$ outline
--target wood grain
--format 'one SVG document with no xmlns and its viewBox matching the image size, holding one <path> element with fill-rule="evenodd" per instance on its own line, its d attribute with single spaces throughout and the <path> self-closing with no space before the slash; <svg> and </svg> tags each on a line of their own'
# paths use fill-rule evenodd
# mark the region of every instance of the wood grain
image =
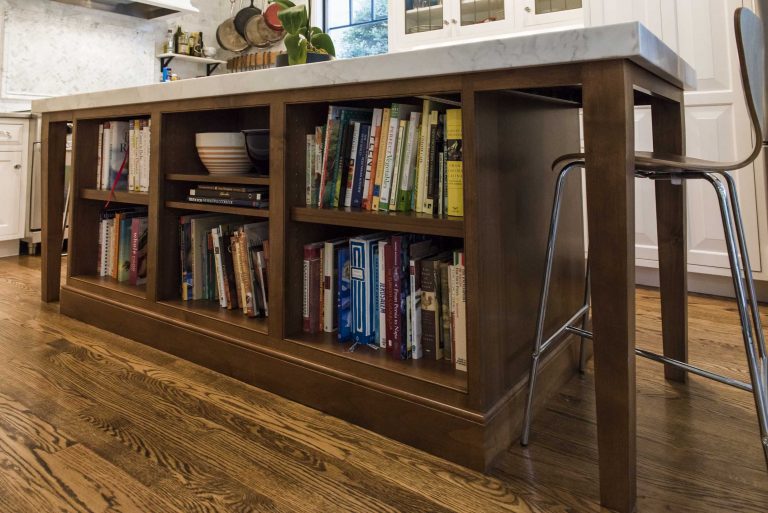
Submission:
<svg viewBox="0 0 768 513">
<path fill-rule="evenodd" d="M 498 460 L 490 475 L 480 474 L 167 354 L 58 314 L 56 306 L 39 302 L 39 258 L 14 256 L 0 261 L 0 511 L 134 512 L 325 511 L 599 512 L 593 369 L 582 378 L 575 377 L 548 402 L 545 412 L 535 420 L 532 443 L 527 450 L 513 444 Z M 764 512 L 768 506 L 768 482 L 758 449 L 751 395 L 695 377 L 685 386 L 664 382 L 662 366 L 641 359 L 638 364 L 638 510 L 689 513 L 708 511 Z M 691 363 L 716 366 L 743 380 L 747 374 L 737 316 L 730 301 L 690 296 Z M 637 346 L 658 351 L 662 342 L 658 292 L 638 289 Z"/>
</svg>

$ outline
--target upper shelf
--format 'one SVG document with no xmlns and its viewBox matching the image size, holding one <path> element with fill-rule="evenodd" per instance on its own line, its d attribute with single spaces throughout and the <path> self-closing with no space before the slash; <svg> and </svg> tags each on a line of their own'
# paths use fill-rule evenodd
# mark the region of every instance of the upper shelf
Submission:
<svg viewBox="0 0 768 513">
<path fill-rule="evenodd" d="M 269 185 L 269 176 L 263 175 L 252 175 L 248 174 L 238 175 L 217 175 L 203 174 L 181 173 L 170 173 L 165 175 L 166 180 L 173 181 L 193 182 L 204 183 L 237 184 L 246 185 Z"/>
<path fill-rule="evenodd" d="M 175 59 L 197 63 L 206 65 L 207 76 L 210 76 L 213 71 L 221 64 L 226 64 L 226 61 L 209 58 L 192 56 L 168 52 L 157 55 L 157 57 L 160 61 L 160 68 L 161 72 L 171 61 Z"/>
</svg>

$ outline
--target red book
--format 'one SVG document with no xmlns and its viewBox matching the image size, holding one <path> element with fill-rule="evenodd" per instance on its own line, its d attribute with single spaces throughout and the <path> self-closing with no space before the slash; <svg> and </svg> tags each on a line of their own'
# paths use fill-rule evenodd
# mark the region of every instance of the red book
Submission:
<svg viewBox="0 0 768 513">
<path fill-rule="evenodd" d="M 304 246 L 303 274 L 303 331 L 312 334 L 318 333 L 320 324 L 319 320 L 320 312 L 320 278 L 321 274 L 320 263 L 320 257 L 324 242 L 311 243 Z"/>
<path fill-rule="evenodd" d="M 131 244 L 130 259 L 129 284 L 134 285 L 140 285 L 146 283 L 147 233 L 148 219 L 145 217 L 137 217 L 132 219 L 131 228 Z"/>
<path fill-rule="evenodd" d="M 386 336 L 386 351 L 393 354 L 394 348 L 394 290 L 393 285 L 394 281 L 393 277 L 394 269 L 394 258 L 393 245 L 391 240 L 386 244 L 384 256 L 385 262 L 385 293 L 384 298 L 385 302 Z"/>
</svg>

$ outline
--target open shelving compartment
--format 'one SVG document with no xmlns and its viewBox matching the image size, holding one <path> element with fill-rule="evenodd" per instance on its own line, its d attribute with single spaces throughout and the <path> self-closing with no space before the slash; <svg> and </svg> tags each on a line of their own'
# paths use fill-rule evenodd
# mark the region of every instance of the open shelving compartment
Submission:
<svg viewBox="0 0 768 513">
<path fill-rule="evenodd" d="M 459 93 L 428 94 L 422 96 L 401 96 L 286 104 L 285 147 L 290 150 L 285 152 L 284 170 L 286 221 L 286 232 L 291 235 L 285 239 L 285 276 L 284 338 L 288 342 L 342 359 L 354 361 L 351 367 L 362 366 L 358 370 L 362 376 L 368 372 L 364 367 L 374 367 L 377 373 L 395 375 L 412 381 L 416 388 L 427 383 L 465 395 L 468 389 L 467 373 L 456 370 L 453 362 L 446 360 L 413 359 L 403 360 L 395 359 L 383 349 L 377 350 L 363 346 L 349 353 L 350 342 L 339 343 L 336 332 L 305 333 L 302 328 L 303 274 L 303 248 L 305 244 L 327 240 L 337 237 L 351 237 L 375 232 L 424 234 L 451 241 L 451 247 L 463 247 L 464 229 L 464 218 L 408 212 L 380 212 L 348 207 L 332 208 L 320 208 L 306 205 L 306 135 L 314 132 L 316 126 L 325 125 L 329 106 L 377 108 L 390 107 L 393 103 L 414 104 L 420 111 L 424 96 L 434 99 L 443 98 L 455 103 L 460 101 Z"/>
<path fill-rule="evenodd" d="M 157 281 L 157 303 L 164 311 L 190 324 L 244 340 L 254 340 L 254 336 L 269 335 L 269 318 L 245 316 L 241 309 L 223 309 L 218 302 L 205 299 L 181 300 L 181 273 L 179 219 L 183 216 L 199 214 L 231 215 L 241 223 L 268 221 L 270 216 L 269 209 L 195 203 L 185 201 L 190 189 L 200 184 L 216 184 L 232 186 L 270 186 L 269 165 L 242 175 L 210 175 L 196 152 L 195 134 L 202 132 L 238 132 L 245 129 L 269 129 L 270 110 L 267 105 L 237 108 L 163 113 L 162 118 L 161 143 L 159 166 L 160 199 L 158 264 L 164 271 Z"/>
<path fill-rule="evenodd" d="M 87 119 L 78 119 L 74 125 L 73 140 L 73 173 L 71 203 L 71 216 L 68 246 L 69 250 L 67 282 L 96 293 L 116 294 L 144 300 L 147 296 L 147 284 L 133 285 L 125 281 L 119 281 L 112 277 L 98 275 L 99 239 L 99 227 L 102 211 L 106 208 L 129 208 L 148 209 L 150 202 L 150 194 L 120 190 L 111 191 L 97 188 L 97 177 L 99 158 L 99 125 L 106 121 L 126 121 L 136 119 L 150 119 L 149 113 L 138 113 L 134 115 L 109 116 Z M 147 280 L 153 279 L 148 275 Z"/>
</svg>

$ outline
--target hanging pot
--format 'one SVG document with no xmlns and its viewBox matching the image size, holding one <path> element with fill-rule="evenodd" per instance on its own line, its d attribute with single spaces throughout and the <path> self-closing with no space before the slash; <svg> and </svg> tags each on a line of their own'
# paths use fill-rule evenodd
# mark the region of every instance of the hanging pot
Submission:
<svg viewBox="0 0 768 513">
<path fill-rule="evenodd" d="M 263 12 L 264 20 L 268 27 L 274 31 L 282 34 L 283 30 L 282 22 L 279 19 L 277 15 L 280 10 L 280 5 L 273 3 L 268 6 Z"/>
<path fill-rule="evenodd" d="M 261 10 L 255 7 L 252 0 L 250 1 L 250 6 L 242 9 L 237 13 L 234 20 L 234 24 L 237 31 L 244 39 L 247 36 L 245 31 L 247 22 L 252 18 L 258 15 L 261 15 Z"/>
<path fill-rule="evenodd" d="M 226 50 L 234 52 L 241 52 L 248 48 L 249 44 L 237 31 L 235 26 L 234 7 L 236 0 L 230 0 L 231 7 L 230 12 L 230 17 L 218 26 L 216 33 L 216 38 L 220 47 Z"/>
<path fill-rule="evenodd" d="M 249 19 L 245 28 L 245 39 L 252 45 L 256 47 L 263 48 L 271 46 L 275 41 L 279 41 L 282 37 L 282 33 L 273 30 L 266 24 L 264 16 L 258 15 Z"/>
</svg>

